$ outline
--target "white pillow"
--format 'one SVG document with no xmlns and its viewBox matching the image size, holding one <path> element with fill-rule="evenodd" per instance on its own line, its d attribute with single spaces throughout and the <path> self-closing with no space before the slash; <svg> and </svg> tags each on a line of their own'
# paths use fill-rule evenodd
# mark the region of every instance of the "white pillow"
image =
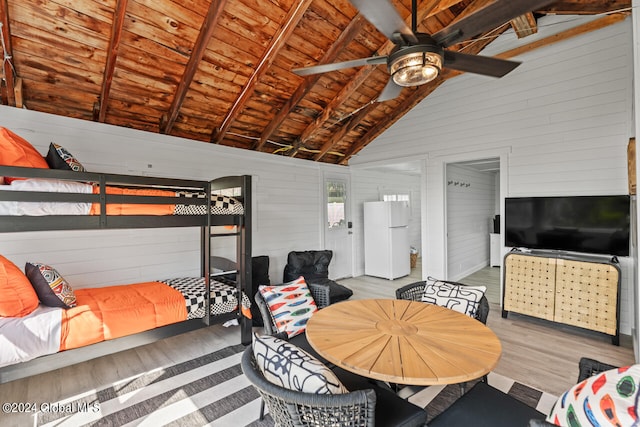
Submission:
<svg viewBox="0 0 640 427">
<path fill-rule="evenodd" d="M 448 308 L 467 315 L 471 317 L 475 317 L 479 302 L 486 290 L 486 286 L 472 286 L 458 285 L 433 279 L 428 279 L 426 283 L 422 297 L 422 301 L 436 305 Z"/>
<path fill-rule="evenodd" d="M 286 341 L 269 335 L 261 336 L 256 335 L 253 344 L 253 352 L 257 365 L 267 380 L 274 384 L 290 390 L 316 394 L 338 394 L 347 393 L 348 391 L 332 371 L 321 362 L 301 349 Z"/>
</svg>

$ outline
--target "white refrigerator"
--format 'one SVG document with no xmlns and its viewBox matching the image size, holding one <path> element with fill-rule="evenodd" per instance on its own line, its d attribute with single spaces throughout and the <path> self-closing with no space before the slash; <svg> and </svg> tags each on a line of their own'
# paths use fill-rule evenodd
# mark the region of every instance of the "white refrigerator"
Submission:
<svg viewBox="0 0 640 427">
<path fill-rule="evenodd" d="M 410 274 L 410 249 L 408 229 L 409 215 L 409 207 L 407 202 L 377 201 L 377 202 L 364 202 L 364 241 L 365 275 L 386 278 L 390 280 L 405 276 Z"/>
</svg>

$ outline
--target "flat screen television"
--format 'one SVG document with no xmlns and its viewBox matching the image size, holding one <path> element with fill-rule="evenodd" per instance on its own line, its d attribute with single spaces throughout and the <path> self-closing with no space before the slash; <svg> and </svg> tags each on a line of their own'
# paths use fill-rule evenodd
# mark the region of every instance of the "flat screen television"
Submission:
<svg viewBox="0 0 640 427">
<path fill-rule="evenodd" d="M 630 232 L 630 197 L 626 195 L 609 195 L 605 196 L 528 197 L 506 198 L 505 203 L 505 246 L 525 248 L 622 256 L 629 256 Z"/>
</svg>

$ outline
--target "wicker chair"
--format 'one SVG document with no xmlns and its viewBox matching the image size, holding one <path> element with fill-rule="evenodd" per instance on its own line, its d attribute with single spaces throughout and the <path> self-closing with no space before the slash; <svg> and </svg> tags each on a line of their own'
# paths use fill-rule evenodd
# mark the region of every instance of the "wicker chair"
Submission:
<svg viewBox="0 0 640 427">
<path fill-rule="evenodd" d="M 593 359 L 584 357 L 579 360 L 579 370 L 578 383 L 592 376 L 618 367 L 613 365 L 603 363 Z"/>
<path fill-rule="evenodd" d="M 396 290 L 396 298 L 399 299 L 415 301 L 420 301 L 422 297 L 426 283 L 426 281 L 420 281 L 406 285 Z M 484 295 L 480 300 L 475 314 L 475 318 L 484 324 L 486 324 L 490 308 L 489 303 Z M 456 282 L 446 281 L 440 281 L 442 282 L 456 285 L 465 286 L 464 284 Z"/>
<path fill-rule="evenodd" d="M 379 386 L 362 377 L 338 368 L 333 369 L 335 374 L 350 392 L 336 395 L 303 393 L 286 389 L 270 382 L 264 376 L 256 364 L 252 348 L 248 347 L 242 355 L 241 366 L 245 375 L 261 396 L 263 401 L 267 406 L 276 426 L 314 426 L 351 427 L 380 426 L 417 427 L 426 426 L 427 413 L 421 408 L 398 396 L 390 390 Z"/>
<path fill-rule="evenodd" d="M 279 333 L 276 327 L 276 323 L 266 302 L 260 292 L 257 292 L 253 298 L 260 312 L 263 321 L 264 333 L 268 335 L 274 335 Z M 318 308 L 321 309 L 329 305 L 330 301 L 329 296 L 329 288 L 325 286 L 311 283 L 306 283 L 310 291 Z M 306 334 L 303 333 L 295 336 L 289 340 L 293 344 L 309 353 L 327 365 L 332 365 L 316 352 L 307 341 Z"/>
<path fill-rule="evenodd" d="M 358 390 L 344 394 L 335 395 L 302 393 L 286 389 L 269 382 L 256 365 L 252 348 L 248 347 L 244 352 L 241 362 L 242 370 L 251 383 L 257 390 L 266 404 L 276 426 L 302 427 L 307 426 L 334 426 L 339 427 L 374 426 L 374 416 L 376 401 L 376 394 L 372 389 L 366 390 Z"/>
<path fill-rule="evenodd" d="M 430 422 L 429 427 L 465 427 L 469 425 L 492 427 L 509 427 L 518 426 L 541 427 L 550 427 L 554 425 L 545 421 L 546 415 L 526 405 L 517 399 L 496 389 L 485 382 L 477 382 L 468 392 Z M 578 382 L 598 373 L 615 368 L 615 366 L 602 363 L 592 359 L 582 358 L 579 362 L 579 371 Z"/>
</svg>

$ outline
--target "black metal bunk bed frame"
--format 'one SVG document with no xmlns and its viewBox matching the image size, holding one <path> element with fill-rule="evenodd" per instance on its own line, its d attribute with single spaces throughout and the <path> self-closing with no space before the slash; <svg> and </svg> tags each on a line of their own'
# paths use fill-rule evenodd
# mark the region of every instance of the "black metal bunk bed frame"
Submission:
<svg viewBox="0 0 640 427">
<path fill-rule="evenodd" d="M 240 325 L 242 344 L 248 345 L 251 341 L 252 322 L 241 314 L 242 292 L 249 296 L 252 288 L 251 279 L 251 225 L 251 175 L 229 176 L 207 181 L 96 173 L 0 166 L 0 176 L 65 180 L 99 184 L 101 194 L 59 193 L 28 191 L 0 191 L 0 201 L 96 203 L 100 203 L 100 215 L 0 216 L 0 233 L 13 232 L 61 230 L 143 228 L 201 227 L 201 272 L 205 280 L 206 291 L 205 316 L 86 346 L 38 357 L 34 359 L 0 368 L 0 384 L 42 373 L 147 344 L 166 338 L 232 320 L 237 319 Z M 115 195 L 107 194 L 106 187 L 111 185 L 138 188 L 185 189 L 210 195 L 204 198 L 180 198 L 180 203 L 188 205 L 207 205 L 207 212 L 211 212 L 211 193 L 220 190 L 240 187 L 244 215 L 219 214 L 199 215 L 106 215 L 106 205 L 110 203 L 145 204 L 175 204 L 177 199 L 172 197 Z M 211 317 L 210 273 L 211 237 L 236 235 L 236 248 L 238 308 L 233 312 Z M 235 233 L 212 234 L 212 226 L 236 226 Z"/>
</svg>

